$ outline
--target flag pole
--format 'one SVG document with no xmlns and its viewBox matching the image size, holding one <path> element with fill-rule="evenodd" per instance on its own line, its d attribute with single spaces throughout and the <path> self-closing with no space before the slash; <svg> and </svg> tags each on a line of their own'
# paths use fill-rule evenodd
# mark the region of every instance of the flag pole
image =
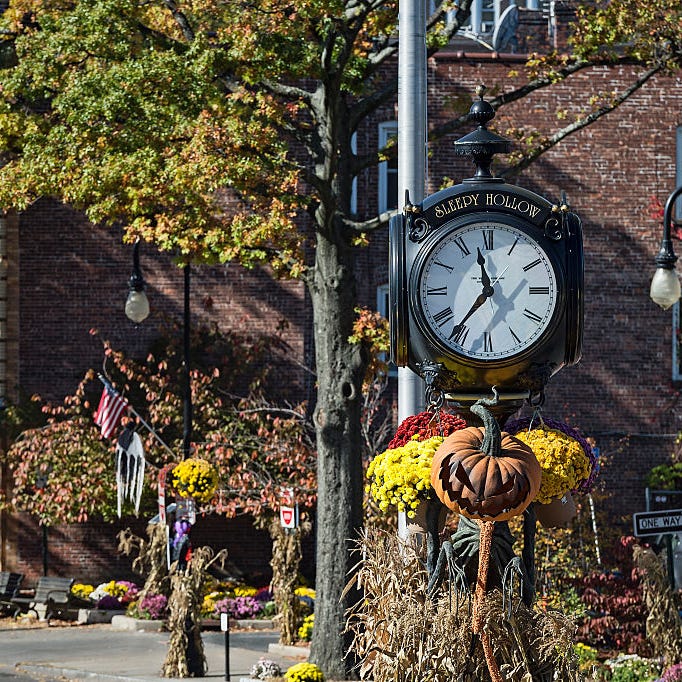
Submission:
<svg viewBox="0 0 682 682">
<path fill-rule="evenodd" d="M 170 448 L 160 437 L 155 431 L 133 407 L 128 402 L 128 408 L 135 416 L 138 420 L 151 434 L 165 450 L 175 458 L 176 456 L 174 452 Z M 97 374 L 98 378 L 108 390 L 118 393 L 109 380 L 100 373 Z"/>
</svg>

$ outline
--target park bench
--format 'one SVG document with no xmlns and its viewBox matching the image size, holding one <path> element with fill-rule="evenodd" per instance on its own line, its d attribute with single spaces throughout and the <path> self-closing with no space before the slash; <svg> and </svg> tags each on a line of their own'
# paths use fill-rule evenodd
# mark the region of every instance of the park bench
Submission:
<svg viewBox="0 0 682 682">
<path fill-rule="evenodd" d="M 16 607 L 14 614 L 34 612 L 37 616 L 41 616 L 39 607 L 44 607 L 44 619 L 48 620 L 53 617 L 65 617 L 68 612 L 89 606 L 91 603 L 77 597 L 70 592 L 75 579 L 43 576 L 39 578 L 33 596 L 25 596 L 15 597 L 9 601 Z"/>
<path fill-rule="evenodd" d="M 8 612 L 14 611 L 15 608 L 10 601 L 18 595 L 19 588 L 23 578 L 23 574 L 4 571 L 0 573 L 0 613 L 4 614 Z"/>
</svg>

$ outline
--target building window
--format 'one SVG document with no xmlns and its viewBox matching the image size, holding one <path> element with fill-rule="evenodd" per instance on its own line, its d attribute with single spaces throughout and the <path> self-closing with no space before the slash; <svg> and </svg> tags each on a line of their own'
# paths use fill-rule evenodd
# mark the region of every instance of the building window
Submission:
<svg viewBox="0 0 682 682">
<path fill-rule="evenodd" d="M 680 328 L 680 303 L 678 302 L 673 306 L 672 333 L 672 377 L 673 381 L 682 382 L 682 331 Z M 682 186 L 682 125 L 676 129 L 676 187 Z M 682 217 L 682 196 L 676 203 L 673 213 L 674 218 L 679 222 Z"/>
<path fill-rule="evenodd" d="M 554 13 L 552 0 L 472 0 L 469 19 L 467 24 L 461 27 L 459 35 L 468 39 L 473 40 L 490 50 L 497 51 L 515 51 L 517 47 L 516 32 L 519 20 L 518 7 L 526 10 L 541 12 L 541 16 L 549 21 Z M 430 10 L 434 11 L 440 0 L 430 0 Z"/>
<path fill-rule="evenodd" d="M 397 156 L 388 161 L 380 162 L 378 169 L 379 173 L 378 182 L 378 211 L 380 214 L 398 208 L 398 161 Z M 398 131 L 397 122 L 392 121 L 379 124 L 378 135 L 378 143 L 379 149 L 384 148 L 391 138 L 396 138 Z"/>
<path fill-rule="evenodd" d="M 377 294 L 376 305 L 377 311 L 384 317 L 388 319 L 389 313 L 389 284 L 382 284 L 377 287 Z M 388 361 L 387 354 L 383 353 L 381 359 L 388 362 L 388 373 L 390 377 L 397 377 L 398 372 L 397 367 L 394 363 Z"/>
</svg>

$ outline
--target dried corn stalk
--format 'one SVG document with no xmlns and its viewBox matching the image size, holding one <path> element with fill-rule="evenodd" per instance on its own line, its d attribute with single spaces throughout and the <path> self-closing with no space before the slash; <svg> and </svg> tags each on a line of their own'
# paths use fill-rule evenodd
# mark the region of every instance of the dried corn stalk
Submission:
<svg viewBox="0 0 682 682">
<path fill-rule="evenodd" d="M 280 634 L 279 643 L 283 645 L 293 645 L 297 639 L 298 629 L 301 623 L 299 600 L 295 592 L 298 581 L 299 566 L 302 557 L 301 540 L 303 533 L 309 531 L 310 523 L 305 523 L 294 529 L 284 529 L 277 518 L 271 522 L 269 530 L 273 542 L 270 566 L 273 572 L 272 583 L 273 597 L 277 612 L 276 621 Z"/>
<path fill-rule="evenodd" d="M 348 629 L 353 633 L 355 650 L 361 662 L 359 668 L 361 680 L 372 679 L 376 682 L 491 682 L 480 638 L 473 635 L 470 594 L 443 591 L 437 599 L 429 599 L 427 591 L 427 577 L 421 557 L 393 536 L 369 529 L 358 542 L 361 556 L 358 579 L 363 590 L 363 599 L 348 612 Z M 522 603 L 515 604 L 511 613 L 504 607 L 500 591 L 491 591 L 480 605 L 481 630 L 489 637 L 503 679 L 507 682 L 548 682 L 559 679 L 563 682 L 579 681 L 577 657 L 573 654 L 572 643 L 575 626 L 572 620 L 558 612 L 546 613 L 529 609 Z"/>
<path fill-rule="evenodd" d="M 648 611 L 646 623 L 646 636 L 653 649 L 656 656 L 663 656 L 667 667 L 682 660 L 682 620 L 679 614 L 670 585 L 669 578 L 660 557 L 656 555 L 652 549 L 634 545 L 633 556 L 635 565 L 642 573 L 642 584 L 644 600 Z"/>
<path fill-rule="evenodd" d="M 139 601 L 148 594 L 161 594 L 168 595 L 170 587 L 168 576 L 167 555 L 168 538 L 166 532 L 166 525 L 153 523 L 146 527 L 148 541 L 136 535 L 128 528 L 118 534 L 119 550 L 128 556 L 136 551 L 138 555 L 132 563 L 132 570 L 141 575 L 146 576 L 144 585 L 138 596 Z"/>
<path fill-rule="evenodd" d="M 217 561 L 223 561 L 228 553 L 224 550 L 215 555 L 210 547 L 201 547 L 194 550 L 185 570 L 179 572 L 177 563 L 172 565 L 170 574 L 171 594 L 168 605 L 169 609 L 168 627 L 170 632 L 167 655 L 160 674 L 168 678 L 203 677 L 208 669 L 200 632 L 200 612 L 202 596 L 202 587 L 208 567 Z"/>
</svg>

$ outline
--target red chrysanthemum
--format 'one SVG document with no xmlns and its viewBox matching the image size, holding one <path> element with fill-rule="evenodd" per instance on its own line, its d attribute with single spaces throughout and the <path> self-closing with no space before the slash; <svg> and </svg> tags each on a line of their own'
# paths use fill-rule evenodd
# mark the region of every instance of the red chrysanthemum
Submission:
<svg viewBox="0 0 682 682">
<path fill-rule="evenodd" d="M 393 449 L 404 446 L 415 435 L 419 435 L 419 440 L 424 440 L 436 436 L 446 437 L 452 433 L 467 426 L 466 422 L 458 415 L 443 413 L 437 414 L 425 411 L 408 417 L 400 424 L 394 437 L 388 445 L 388 449 Z"/>
</svg>

